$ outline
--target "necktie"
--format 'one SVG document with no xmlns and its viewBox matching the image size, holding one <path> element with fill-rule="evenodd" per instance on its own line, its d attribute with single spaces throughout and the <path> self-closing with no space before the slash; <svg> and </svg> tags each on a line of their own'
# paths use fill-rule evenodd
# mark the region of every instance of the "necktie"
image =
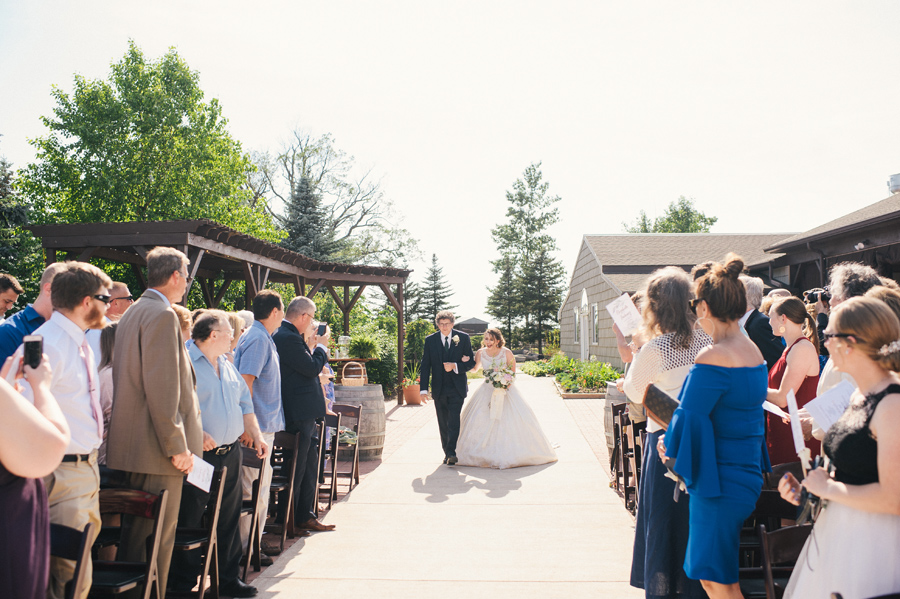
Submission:
<svg viewBox="0 0 900 599">
<path fill-rule="evenodd" d="M 450 344 L 449 337 L 445 337 L 444 340 L 444 349 L 446 353 L 449 353 Z"/>
<path fill-rule="evenodd" d="M 86 366 L 89 386 L 91 405 L 94 417 L 97 422 L 99 436 L 102 441 L 104 427 L 102 410 L 99 399 L 99 389 L 96 378 L 94 375 L 95 370 L 92 351 L 85 337 L 79 349 L 79 353 Z"/>
</svg>

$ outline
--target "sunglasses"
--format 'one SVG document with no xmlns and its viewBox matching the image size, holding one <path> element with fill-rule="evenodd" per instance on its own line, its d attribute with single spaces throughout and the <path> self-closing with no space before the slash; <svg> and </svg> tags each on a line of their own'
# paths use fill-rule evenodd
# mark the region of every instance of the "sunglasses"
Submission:
<svg viewBox="0 0 900 599">
<path fill-rule="evenodd" d="M 132 295 L 127 295 L 129 296 L 124 296 L 112 298 L 111 301 L 125 300 L 128 301 L 134 301 Z"/>
<path fill-rule="evenodd" d="M 97 295 L 93 295 L 92 297 L 104 303 L 105 304 L 109 304 L 112 298 L 108 295 L 99 294 Z"/>
<path fill-rule="evenodd" d="M 695 316 L 696 314 L 697 307 L 701 301 L 705 301 L 704 299 L 700 298 L 694 298 L 689 301 L 689 306 L 691 311 Z"/>
<path fill-rule="evenodd" d="M 822 332 L 823 341 L 827 342 L 829 340 L 833 338 L 846 338 L 851 340 L 857 343 L 864 343 L 864 341 L 851 334 L 838 333 L 834 333 Z"/>
</svg>

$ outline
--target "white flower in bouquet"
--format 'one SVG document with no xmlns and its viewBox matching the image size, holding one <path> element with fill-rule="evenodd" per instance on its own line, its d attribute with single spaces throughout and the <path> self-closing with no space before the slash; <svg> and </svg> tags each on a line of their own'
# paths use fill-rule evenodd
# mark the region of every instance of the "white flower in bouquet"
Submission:
<svg viewBox="0 0 900 599">
<path fill-rule="evenodd" d="M 515 373 L 508 365 L 504 365 L 498 368 L 485 371 L 485 377 L 486 381 L 491 383 L 495 388 L 508 389 L 515 380 Z"/>
</svg>

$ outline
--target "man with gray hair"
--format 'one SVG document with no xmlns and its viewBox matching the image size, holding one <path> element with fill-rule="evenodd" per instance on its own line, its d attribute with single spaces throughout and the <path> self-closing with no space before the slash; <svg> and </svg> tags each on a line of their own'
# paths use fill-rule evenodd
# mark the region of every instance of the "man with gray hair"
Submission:
<svg viewBox="0 0 900 599">
<path fill-rule="evenodd" d="M 784 350 L 784 346 L 780 338 L 774 336 L 768 317 L 759 311 L 763 296 L 764 284 L 760 278 L 742 275 L 738 278 L 744 284 L 747 304 L 745 314 L 739 321 L 749 337 L 760 350 L 766 362 L 767 368 L 771 369 L 781 356 Z"/>
<path fill-rule="evenodd" d="M 294 494 L 294 517 L 296 527 L 302 530 L 323 531 L 333 530 L 335 526 L 322 524 L 315 516 L 314 503 L 317 499 L 319 458 L 318 453 L 319 440 L 316 434 L 316 420 L 326 416 L 326 405 L 319 376 L 328 359 L 328 343 L 331 335 L 326 324 L 324 334 L 319 336 L 315 319 L 316 305 L 310 298 L 300 296 L 293 299 L 288 306 L 281 326 L 273 335 L 273 340 L 278 350 L 282 382 L 281 395 L 285 418 L 285 430 L 291 434 L 300 433 L 295 471 Z M 286 508 L 279 508 L 279 517 L 286 518 Z"/>
<path fill-rule="evenodd" d="M 182 252 L 169 247 L 156 247 L 147 254 L 147 273 L 149 289 L 124 313 L 117 326 L 113 365 L 114 399 L 107 445 L 108 467 L 126 472 L 125 486 L 155 494 L 167 490 L 167 499 L 157 560 L 160 588 L 165 593 L 174 543 L 184 475 L 192 471 L 194 454 L 199 455 L 203 452 L 203 435 L 191 361 L 186 350 L 178 318 L 171 305 L 182 300 L 189 286 L 188 259 Z M 144 561 L 146 552 L 146 540 L 151 531 L 152 521 L 124 515 L 122 525 L 122 539 L 117 558 L 122 561 Z"/>
</svg>

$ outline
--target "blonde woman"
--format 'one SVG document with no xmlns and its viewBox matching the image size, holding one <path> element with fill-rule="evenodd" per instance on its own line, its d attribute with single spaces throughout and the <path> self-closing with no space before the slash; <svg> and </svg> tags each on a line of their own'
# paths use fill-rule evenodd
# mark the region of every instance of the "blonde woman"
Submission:
<svg viewBox="0 0 900 599">
<path fill-rule="evenodd" d="M 557 461 L 556 454 L 541 428 L 536 416 L 517 389 L 514 382 L 507 390 L 497 389 L 485 378 L 485 383 L 477 387 L 470 395 L 461 416 L 460 432 L 456 448 L 459 465 L 485 467 L 502 469 L 514 467 L 545 464 Z M 475 355 L 475 369 L 481 368 L 486 372 L 500 369 L 505 366 L 515 373 L 516 365 L 512 352 L 504 347 L 505 342 L 500 329 L 492 328 L 486 331 L 483 338 L 483 346 Z"/>
</svg>

